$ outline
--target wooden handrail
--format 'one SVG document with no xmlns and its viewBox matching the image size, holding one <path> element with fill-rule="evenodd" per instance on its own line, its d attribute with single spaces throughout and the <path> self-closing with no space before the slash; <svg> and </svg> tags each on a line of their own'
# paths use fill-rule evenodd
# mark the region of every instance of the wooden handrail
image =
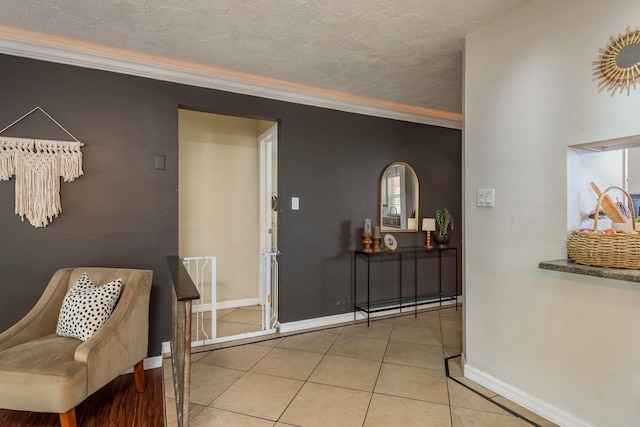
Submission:
<svg viewBox="0 0 640 427">
<path fill-rule="evenodd" d="M 172 325 L 171 352 L 174 389 L 176 399 L 177 421 L 179 427 L 188 427 L 189 421 L 191 354 L 191 321 L 192 301 L 200 299 L 200 295 L 179 256 L 172 255 L 167 257 L 173 283 L 172 294 Z"/>
<path fill-rule="evenodd" d="M 167 259 L 172 278 L 173 284 L 177 297 L 178 301 L 196 300 L 200 299 L 200 295 L 197 289 L 183 263 L 181 258 L 177 255 L 168 255 Z"/>
</svg>

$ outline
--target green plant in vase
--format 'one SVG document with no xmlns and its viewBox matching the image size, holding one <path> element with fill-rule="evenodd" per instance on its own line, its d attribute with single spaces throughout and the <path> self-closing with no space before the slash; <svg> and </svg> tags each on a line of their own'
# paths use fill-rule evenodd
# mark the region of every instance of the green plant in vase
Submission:
<svg viewBox="0 0 640 427">
<path fill-rule="evenodd" d="M 450 238 L 449 231 L 453 231 L 454 227 L 454 221 L 453 217 L 446 207 L 443 209 L 437 209 L 435 218 L 437 231 L 433 238 L 437 245 L 437 247 L 443 248 L 447 247 Z"/>
</svg>

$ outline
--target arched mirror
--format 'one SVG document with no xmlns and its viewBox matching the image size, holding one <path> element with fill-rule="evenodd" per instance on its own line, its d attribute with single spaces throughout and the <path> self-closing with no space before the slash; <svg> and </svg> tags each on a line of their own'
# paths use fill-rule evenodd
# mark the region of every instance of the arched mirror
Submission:
<svg viewBox="0 0 640 427">
<path fill-rule="evenodd" d="M 417 175 L 412 167 L 406 163 L 402 162 L 396 162 L 386 167 L 382 174 L 380 182 L 380 228 L 382 232 L 413 232 L 418 231 L 418 225 L 419 187 Z"/>
</svg>

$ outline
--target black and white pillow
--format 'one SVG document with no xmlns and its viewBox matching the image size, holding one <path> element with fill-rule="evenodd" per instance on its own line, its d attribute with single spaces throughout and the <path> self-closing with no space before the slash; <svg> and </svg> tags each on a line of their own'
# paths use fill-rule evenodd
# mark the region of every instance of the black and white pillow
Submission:
<svg viewBox="0 0 640 427">
<path fill-rule="evenodd" d="M 87 274 L 83 274 L 67 293 L 65 297 L 60 312 L 56 332 L 58 336 L 73 337 L 85 341 L 95 334 L 110 316 L 119 298 L 122 286 L 122 279 L 118 279 L 108 283 L 98 286 L 89 278 Z"/>
<path fill-rule="evenodd" d="M 68 293 L 75 293 L 85 291 L 92 289 L 95 285 L 93 281 L 89 278 L 86 272 L 85 272 L 68 291 Z"/>
</svg>

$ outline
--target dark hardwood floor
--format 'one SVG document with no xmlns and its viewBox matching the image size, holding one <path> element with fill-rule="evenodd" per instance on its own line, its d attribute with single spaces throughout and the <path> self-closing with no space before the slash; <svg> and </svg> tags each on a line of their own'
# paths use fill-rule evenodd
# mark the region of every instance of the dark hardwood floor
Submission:
<svg viewBox="0 0 640 427">
<path fill-rule="evenodd" d="M 76 407 L 77 426 L 82 427 L 126 427 L 130 426 L 143 427 L 159 427 L 164 426 L 163 394 L 162 385 L 162 369 L 158 368 L 145 371 L 146 389 L 145 393 L 138 393 L 135 386 L 133 374 L 122 375 L 88 398 Z M 59 426 L 59 419 L 57 414 L 52 414 L 4 410 L 0 410 L 0 426 L 4 427 L 31 426 L 48 427 Z"/>
</svg>

